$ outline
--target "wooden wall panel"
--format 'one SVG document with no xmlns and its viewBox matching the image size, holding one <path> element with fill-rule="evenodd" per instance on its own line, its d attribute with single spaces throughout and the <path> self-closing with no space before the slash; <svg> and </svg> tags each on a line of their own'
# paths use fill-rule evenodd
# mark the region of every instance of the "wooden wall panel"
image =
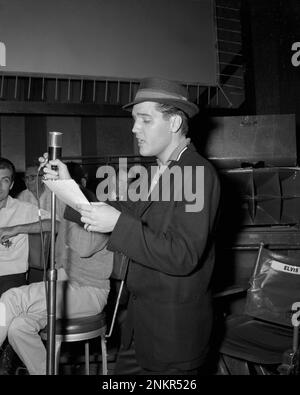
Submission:
<svg viewBox="0 0 300 395">
<path fill-rule="evenodd" d="M 81 137 L 82 155 L 85 156 L 97 156 L 97 141 L 96 128 L 97 118 L 95 117 L 82 117 L 81 122 Z"/>
<path fill-rule="evenodd" d="M 119 156 L 124 155 L 134 155 L 134 137 L 131 131 L 132 125 L 132 120 L 129 118 L 97 118 L 97 152 L 99 156 L 111 155 L 115 155 Z"/>
<path fill-rule="evenodd" d="M 47 150 L 46 120 L 45 116 L 26 116 L 25 119 L 25 160 L 26 166 L 31 165 L 38 162 L 38 158 L 41 154 Z"/>
<path fill-rule="evenodd" d="M 1 149 L 0 151 L 2 156 L 10 160 L 15 164 L 16 170 L 22 172 L 25 168 L 25 118 L 22 116 L 1 116 L 0 118 L 1 126 L 0 124 L 1 136 Z"/>
</svg>

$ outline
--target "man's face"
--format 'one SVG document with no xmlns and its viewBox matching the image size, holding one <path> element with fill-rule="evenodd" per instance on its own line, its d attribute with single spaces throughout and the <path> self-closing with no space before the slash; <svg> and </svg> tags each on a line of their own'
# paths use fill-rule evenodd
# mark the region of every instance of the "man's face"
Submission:
<svg viewBox="0 0 300 395">
<path fill-rule="evenodd" d="M 0 202 L 2 202 L 6 200 L 9 194 L 9 192 L 13 185 L 12 178 L 12 174 L 10 170 L 8 169 L 0 169 Z"/>
<path fill-rule="evenodd" d="M 162 113 L 156 110 L 156 106 L 154 102 L 143 102 L 133 106 L 132 114 L 134 121 L 134 125 L 132 130 L 136 137 L 139 149 L 140 155 L 145 156 L 155 156 L 163 162 L 167 160 L 170 154 L 170 146 L 172 142 L 172 134 L 170 126 L 170 119 L 164 119 Z"/>
<path fill-rule="evenodd" d="M 27 189 L 31 191 L 32 193 L 36 193 L 37 187 L 37 183 L 36 185 L 37 179 L 37 170 L 39 170 L 35 167 L 30 167 L 26 169 L 25 176 L 25 182 Z M 41 181 L 39 176 L 39 190 L 41 186 Z"/>
</svg>

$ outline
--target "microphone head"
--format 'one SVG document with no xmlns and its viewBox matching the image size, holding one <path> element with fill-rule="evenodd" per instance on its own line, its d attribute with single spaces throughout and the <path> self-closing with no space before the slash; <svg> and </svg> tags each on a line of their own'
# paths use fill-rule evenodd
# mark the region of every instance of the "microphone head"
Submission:
<svg viewBox="0 0 300 395">
<path fill-rule="evenodd" d="M 62 136 L 63 134 L 59 132 L 53 131 L 54 132 L 49 132 L 48 152 L 48 159 L 51 160 L 59 159 L 61 158 L 62 148 Z"/>
<path fill-rule="evenodd" d="M 51 131 L 53 132 L 49 132 L 48 145 L 48 147 L 61 147 L 62 145 L 62 137 L 63 133 L 55 131 Z"/>
</svg>

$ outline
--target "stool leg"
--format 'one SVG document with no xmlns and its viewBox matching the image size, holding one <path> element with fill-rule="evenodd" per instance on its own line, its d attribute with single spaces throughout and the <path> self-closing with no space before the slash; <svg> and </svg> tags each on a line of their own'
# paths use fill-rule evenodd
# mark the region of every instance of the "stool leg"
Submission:
<svg viewBox="0 0 300 395">
<path fill-rule="evenodd" d="M 222 375 L 228 375 L 230 374 L 225 362 L 224 361 L 223 355 L 221 354 L 219 355 L 218 366 L 218 370 L 217 374 Z"/>
<path fill-rule="evenodd" d="M 107 375 L 108 374 L 107 365 L 107 355 L 106 340 L 105 335 L 103 336 L 101 336 L 101 341 L 102 359 L 102 373 L 103 375 Z"/>
<path fill-rule="evenodd" d="M 223 354 L 223 361 L 225 364 L 228 370 L 230 375 L 250 375 L 250 373 L 249 366 L 247 361 L 242 360 Z"/>
<path fill-rule="evenodd" d="M 56 337 L 55 344 L 55 370 L 54 374 L 57 375 L 59 374 L 59 368 L 60 356 L 61 344 L 61 340 L 58 340 Z"/>
<path fill-rule="evenodd" d="M 90 375 L 89 363 L 90 359 L 89 354 L 89 341 L 86 341 L 85 344 L 85 371 L 86 375 Z"/>
</svg>

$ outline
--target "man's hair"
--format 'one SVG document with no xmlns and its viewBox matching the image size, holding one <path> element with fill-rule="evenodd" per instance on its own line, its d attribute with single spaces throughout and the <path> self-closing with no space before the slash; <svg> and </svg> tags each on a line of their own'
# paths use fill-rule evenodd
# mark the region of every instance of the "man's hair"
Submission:
<svg viewBox="0 0 300 395">
<path fill-rule="evenodd" d="M 31 163 L 27 165 L 25 171 L 29 169 L 30 168 L 34 168 L 38 169 L 39 168 L 39 164 L 35 162 L 33 163 Z"/>
<path fill-rule="evenodd" d="M 26 173 L 27 173 L 29 169 L 34 169 L 34 170 L 36 174 L 38 173 L 39 165 L 37 164 L 29 164 L 31 165 L 27 165 L 25 171 L 24 175 L 26 175 Z"/>
<path fill-rule="evenodd" d="M 172 115 L 178 115 L 180 116 L 182 120 L 182 124 L 180 130 L 183 135 L 187 135 L 189 127 L 188 128 L 189 121 L 188 117 L 185 112 L 173 106 L 168 104 L 156 103 L 156 110 L 162 113 L 165 119 L 169 119 Z"/>
<path fill-rule="evenodd" d="M 11 173 L 11 181 L 13 182 L 15 178 L 15 167 L 13 163 L 9 160 L 5 158 L 0 157 L 0 169 L 9 169 Z"/>
</svg>

